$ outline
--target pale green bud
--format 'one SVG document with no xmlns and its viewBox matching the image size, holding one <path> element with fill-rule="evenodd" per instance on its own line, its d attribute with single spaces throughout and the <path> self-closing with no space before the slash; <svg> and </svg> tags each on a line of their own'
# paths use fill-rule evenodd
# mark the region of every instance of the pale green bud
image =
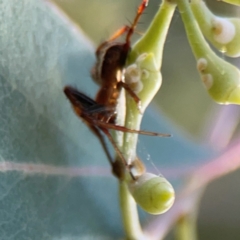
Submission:
<svg viewBox="0 0 240 240">
<path fill-rule="evenodd" d="M 133 197 L 138 204 L 142 208 L 147 212 L 154 215 L 161 214 L 169 210 L 173 204 L 175 199 L 175 194 L 174 190 L 172 186 L 164 177 L 155 175 L 150 173 L 145 173 L 136 180 L 129 183 L 129 189 Z"/>
<path fill-rule="evenodd" d="M 209 54 L 206 58 L 202 57 L 197 60 L 197 68 L 201 76 L 203 82 L 205 86 L 209 93 L 215 101 L 221 104 L 240 104 L 240 71 L 234 66 L 217 57 L 217 56 L 213 54 Z"/>
</svg>

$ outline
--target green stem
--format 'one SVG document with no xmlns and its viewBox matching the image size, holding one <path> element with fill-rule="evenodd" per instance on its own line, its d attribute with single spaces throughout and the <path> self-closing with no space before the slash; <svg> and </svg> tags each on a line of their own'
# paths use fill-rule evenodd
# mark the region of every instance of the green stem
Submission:
<svg viewBox="0 0 240 240">
<path fill-rule="evenodd" d="M 200 204 L 201 198 L 205 190 L 205 186 L 203 186 L 196 189 L 192 192 L 191 197 L 191 201 L 186 202 L 185 204 L 188 205 L 186 210 L 182 214 L 179 218 L 176 224 L 175 231 L 176 240 L 197 240 L 197 222 L 198 212 Z M 194 183 L 193 184 L 190 188 L 193 187 L 194 190 Z"/>
<path fill-rule="evenodd" d="M 145 34 L 134 46 L 130 55 L 128 59 L 128 63 L 132 63 L 136 61 L 137 57 L 144 53 L 153 54 L 153 58 L 152 63 L 155 66 L 146 66 L 145 69 L 153 68 L 156 73 L 159 74 L 159 70 L 161 66 L 162 60 L 163 49 L 166 38 L 170 25 L 173 14 L 175 10 L 176 4 L 167 1 L 163 1 L 161 5 L 150 26 Z M 143 115 L 140 114 L 138 109 L 136 108 L 136 104 L 131 97 L 127 95 L 127 107 L 125 125 L 127 128 L 134 129 L 139 129 Z M 143 83 L 143 89 L 138 95 L 141 100 L 142 110 L 143 112 L 147 106 L 160 88 L 161 82 L 158 86 L 157 80 L 155 84 L 154 79 L 150 79 L 152 80 Z M 125 133 L 124 136 L 124 141 L 123 150 L 126 155 L 126 157 L 130 162 L 136 158 L 136 149 L 138 136 L 137 134 Z M 152 86 L 153 83 L 159 87 Z"/>
<path fill-rule="evenodd" d="M 198 25 L 190 7 L 188 0 L 176 0 L 179 10 L 180 13 L 185 26 L 185 28 L 188 38 L 190 44 L 193 52 L 195 56 L 197 59 L 201 57 L 206 55 L 206 53 L 212 54 L 212 51 L 209 46 L 205 40 L 201 31 Z"/>
<path fill-rule="evenodd" d="M 128 240 L 134 240 L 143 239 L 143 233 L 140 224 L 137 209 L 136 203 L 135 201 L 129 192 L 128 187 L 126 182 L 124 181 L 119 180 L 119 186 L 120 204 L 122 215 L 123 224 L 126 236 Z"/>
<path fill-rule="evenodd" d="M 152 23 L 143 37 L 136 43 L 131 52 L 128 59 L 128 64 L 134 63 L 139 56 L 144 53 L 151 54 L 149 63 L 153 63 L 154 66 L 148 66 L 144 68 L 153 68 L 156 73 L 153 77 L 160 75 L 159 70 L 161 66 L 163 47 L 170 24 L 176 5 L 177 4 L 172 4 L 166 1 L 163 1 L 159 10 Z M 137 207 L 135 201 L 128 190 L 127 181 L 129 181 L 129 174 L 126 175 L 124 180 L 119 180 L 119 184 L 120 204 L 122 213 L 123 223 L 127 239 L 130 240 L 135 240 L 144 239 L 138 216 Z M 132 99 L 127 96 L 126 98 L 127 102 L 126 107 L 126 115 L 125 126 L 131 129 L 139 129 L 142 117 L 136 107 L 136 103 L 132 101 Z M 124 133 L 123 140 L 123 144 L 120 148 L 127 161 L 131 162 L 136 159 L 136 149 L 138 134 L 128 134 Z M 143 109 L 145 109 L 148 104 L 152 99 L 161 85 L 161 75 L 160 80 L 154 79 L 150 82 L 145 83 L 142 92 L 138 95 L 142 102 Z M 148 97 L 144 96 L 148 94 Z"/>
<path fill-rule="evenodd" d="M 139 55 L 143 53 L 153 53 L 155 57 L 156 64 L 160 70 L 162 62 L 163 49 L 166 38 L 169 28 L 176 6 L 176 4 L 169 1 L 163 0 L 158 11 L 146 32 L 139 40 L 134 46 L 132 51 L 128 59 L 130 63 L 134 62 Z"/>
<path fill-rule="evenodd" d="M 177 240 L 197 240 L 196 222 L 196 218 L 195 214 L 191 213 L 183 215 L 182 215 L 177 222 L 176 226 L 176 230 L 175 235 Z"/>
</svg>

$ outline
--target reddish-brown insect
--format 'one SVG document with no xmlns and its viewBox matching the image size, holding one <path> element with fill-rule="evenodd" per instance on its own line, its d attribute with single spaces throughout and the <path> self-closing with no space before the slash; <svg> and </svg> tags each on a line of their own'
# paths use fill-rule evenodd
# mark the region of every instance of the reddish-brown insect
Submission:
<svg viewBox="0 0 240 240">
<path fill-rule="evenodd" d="M 124 157 L 115 142 L 112 136 L 108 130 L 112 130 L 141 134 L 153 136 L 169 136 L 168 134 L 164 134 L 131 129 L 108 122 L 106 119 L 110 119 L 112 115 L 112 109 L 98 103 L 76 89 L 69 86 L 64 87 L 64 92 L 70 101 L 75 112 L 78 116 L 84 120 L 84 121 L 89 127 L 96 135 L 99 139 L 108 158 L 108 159 L 112 166 L 114 162 L 109 152 L 107 147 L 103 136 L 101 133 L 101 131 L 106 135 L 112 144 L 115 150 L 125 166 L 129 167 Z M 114 173 L 118 171 L 113 169 Z"/>
<path fill-rule="evenodd" d="M 143 0 L 141 4 L 138 8 L 136 16 L 131 26 L 125 26 L 117 31 L 110 39 L 102 43 L 97 49 L 96 53 L 97 61 L 95 65 L 92 70 L 92 77 L 101 87 L 96 97 L 96 101 L 100 104 L 110 107 L 116 108 L 117 102 L 121 88 L 123 87 L 132 97 L 138 105 L 139 110 L 141 101 L 131 88 L 123 81 L 124 75 L 124 69 L 129 51 L 131 50 L 131 46 L 130 39 L 133 33 L 139 19 L 144 10 L 148 4 L 148 0 Z M 114 40 L 126 32 L 126 37 L 125 42 L 118 42 Z M 115 119 L 114 114 L 109 121 L 114 123 Z"/>
<path fill-rule="evenodd" d="M 121 88 L 123 87 L 133 98 L 138 105 L 140 104 L 140 99 L 123 80 L 124 76 L 124 69 L 127 57 L 130 50 L 130 40 L 140 16 L 149 2 L 147 0 L 143 0 L 138 9 L 138 11 L 133 23 L 130 27 L 126 26 L 121 29 L 114 34 L 113 37 L 99 46 L 96 52 L 97 62 L 93 69 L 92 73 L 93 77 L 101 86 L 95 101 L 85 95 L 74 88 L 69 86 L 64 87 L 64 92 L 70 101 L 75 112 L 80 118 L 82 118 L 89 127 L 96 135 L 99 139 L 107 156 L 109 161 L 113 167 L 114 162 L 109 152 L 103 137 L 102 132 L 107 136 L 124 165 L 128 166 L 127 162 L 118 147 L 109 131 L 110 129 L 118 131 L 157 136 L 170 136 L 167 134 L 163 134 L 129 129 L 115 124 L 116 111 L 116 107 Z M 126 40 L 122 43 L 113 40 L 126 32 Z"/>
</svg>

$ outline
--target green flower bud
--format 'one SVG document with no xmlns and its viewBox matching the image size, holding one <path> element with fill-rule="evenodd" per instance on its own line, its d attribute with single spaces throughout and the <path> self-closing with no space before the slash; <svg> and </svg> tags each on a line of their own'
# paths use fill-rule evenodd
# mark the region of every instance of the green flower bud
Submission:
<svg viewBox="0 0 240 240">
<path fill-rule="evenodd" d="M 199 58 L 197 61 L 197 68 L 201 75 L 202 80 L 205 86 L 209 93 L 215 101 L 221 104 L 240 104 L 240 71 L 234 66 L 217 57 L 216 55 L 208 53 L 209 55 L 205 57 Z"/>
<path fill-rule="evenodd" d="M 215 46 L 218 50 L 231 57 L 240 57 L 240 18 L 225 18 L 216 16 L 209 10 L 204 2 L 199 0 L 193 0 L 190 4 L 195 17 L 203 34 L 213 46 Z"/>
<path fill-rule="evenodd" d="M 154 215 L 161 214 L 165 212 L 170 209 L 174 202 L 175 198 L 175 194 L 174 190 L 172 186 L 164 177 L 160 177 L 156 175 L 149 173 L 145 173 L 142 175 L 136 180 L 129 183 L 129 189 L 132 194 L 132 195 L 135 200 L 140 206 L 142 208 L 147 212 Z"/>
</svg>

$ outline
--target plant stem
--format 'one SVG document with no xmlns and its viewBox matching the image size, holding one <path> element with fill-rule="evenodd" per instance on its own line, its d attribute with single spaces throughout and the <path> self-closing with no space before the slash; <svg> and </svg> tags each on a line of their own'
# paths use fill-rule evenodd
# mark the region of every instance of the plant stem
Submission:
<svg viewBox="0 0 240 240">
<path fill-rule="evenodd" d="M 211 50 L 209 46 L 206 42 L 203 36 L 194 16 L 191 9 L 188 1 L 186 0 L 176 0 L 182 19 L 184 23 L 189 42 L 192 48 L 192 50 L 196 58 L 199 58 L 203 56 L 207 53 L 210 52 L 211 54 Z"/>
<path fill-rule="evenodd" d="M 161 65 L 163 48 L 172 17 L 177 4 L 166 1 L 163 1 L 156 15 L 144 36 L 136 43 L 128 57 L 128 64 L 133 64 L 141 54 L 152 54 L 151 63 L 153 62 L 153 65 L 143 67 L 150 70 L 153 69 L 150 73 L 155 77 L 143 84 L 143 89 L 138 95 L 141 100 L 143 112 L 161 86 L 161 75 L 159 71 Z M 126 173 L 125 180 L 119 180 L 119 187 L 120 203 L 122 214 L 124 228 L 127 240 L 133 240 L 148 239 L 143 233 L 140 225 L 136 203 L 128 189 L 127 183 L 129 180 L 129 174 Z M 139 111 L 136 107 L 136 103 L 127 94 L 126 115 L 125 126 L 131 129 L 139 129 L 142 117 Z M 124 133 L 122 146 L 119 147 L 129 163 L 130 163 L 136 159 L 137 134 L 130 134 Z M 120 108 L 120 110 L 125 108 Z"/>
<path fill-rule="evenodd" d="M 200 204 L 201 198 L 205 190 L 205 186 L 202 186 L 196 189 L 195 190 L 193 185 L 189 185 L 189 192 L 192 187 L 194 189 L 191 195 L 191 200 L 186 202 L 186 205 L 182 207 L 182 212 L 179 216 L 176 223 L 175 231 L 175 235 L 177 240 L 197 240 L 197 222 L 198 212 Z M 186 188 L 186 195 L 188 191 Z"/>
<path fill-rule="evenodd" d="M 153 76 L 150 80 L 142 81 L 143 85 L 143 90 L 137 95 L 141 100 L 141 109 L 143 113 L 146 108 L 152 100 L 155 95 L 158 91 L 161 85 L 162 81 L 160 71 L 162 60 L 163 49 L 166 38 L 170 25 L 176 6 L 176 4 L 168 1 L 164 0 L 161 5 L 152 22 L 146 32 L 133 47 L 131 52 L 128 58 L 128 64 L 135 62 L 140 55 L 145 53 L 149 54 L 153 54 L 151 65 L 152 66 L 146 65 L 144 69 L 148 70 L 151 68 L 150 74 L 156 73 L 157 76 Z M 127 94 L 126 96 L 127 104 L 125 126 L 131 129 L 139 129 L 143 116 L 136 107 L 136 104 L 131 97 Z M 130 161 L 135 159 L 136 150 L 138 135 L 129 133 L 124 133 L 124 138 L 123 151 L 127 154 L 126 158 Z"/>
<path fill-rule="evenodd" d="M 143 239 L 143 235 L 139 220 L 136 203 L 135 201 L 129 192 L 127 185 L 128 184 L 124 181 L 119 180 L 119 186 L 120 204 L 122 215 L 123 224 L 126 236 L 128 240 L 136 240 Z"/>
<path fill-rule="evenodd" d="M 176 224 L 176 230 L 175 235 L 177 240 L 197 240 L 196 223 L 197 218 L 195 213 L 193 212 L 192 212 L 181 216 L 178 220 Z"/>
<path fill-rule="evenodd" d="M 146 32 L 134 45 L 131 53 L 128 59 L 128 63 L 131 63 L 135 61 L 138 56 L 142 53 L 150 53 L 152 52 L 154 54 L 157 67 L 160 69 L 162 64 L 162 60 L 163 50 L 166 38 L 170 25 L 176 6 L 176 2 L 172 1 L 163 0 L 158 11 L 154 17 L 154 18 Z"/>
</svg>

